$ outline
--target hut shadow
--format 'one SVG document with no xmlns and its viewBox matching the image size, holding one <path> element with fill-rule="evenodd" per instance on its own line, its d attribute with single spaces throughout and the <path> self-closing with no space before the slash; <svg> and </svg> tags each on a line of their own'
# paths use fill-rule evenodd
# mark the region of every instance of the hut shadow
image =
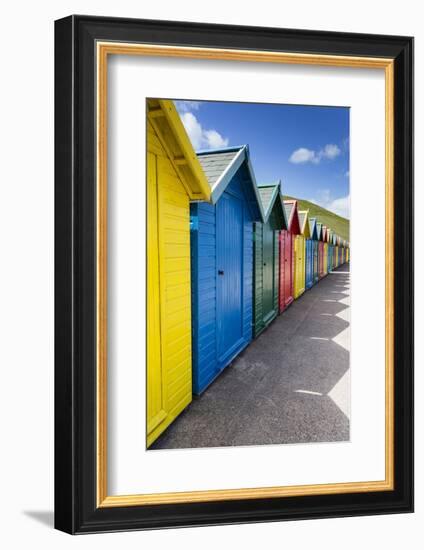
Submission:
<svg viewBox="0 0 424 550">
<path fill-rule="evenodd" d="M 350 408 L 349 357 L 350 342 L 348 306 L 344 302 L 349 296 L 349 272 L 340 272 L 334 276 L 330 275 L 308 291 L 270 325 L 216 380 L 199 399 L 194 401 L 153 445 L 153 449 L 187 448 L 348 441 L 350 436 L 349 412 Z"/>
</svg>

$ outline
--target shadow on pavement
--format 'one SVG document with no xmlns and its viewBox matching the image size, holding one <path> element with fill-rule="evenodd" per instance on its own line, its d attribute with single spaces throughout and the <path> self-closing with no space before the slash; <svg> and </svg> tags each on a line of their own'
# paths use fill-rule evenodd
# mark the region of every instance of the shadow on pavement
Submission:
<svg viewBox="0 0 424 550">
<path fill-rule="evenodd" d="M 262 333 L 216 380 L 201 397 L 196 399 L 152 446 L 151 449 L 189 448 L 292 443 L 349 441 L 349 419 L 343 411 L 349 410 L 350 391 L 348 374 L 350 345 L 349 300 L 350 277 L 348 265 L 344 265 L 323 279 L 297 300 Z M 328 395 L 338 385 L 337 400 Z"/>
</svg>

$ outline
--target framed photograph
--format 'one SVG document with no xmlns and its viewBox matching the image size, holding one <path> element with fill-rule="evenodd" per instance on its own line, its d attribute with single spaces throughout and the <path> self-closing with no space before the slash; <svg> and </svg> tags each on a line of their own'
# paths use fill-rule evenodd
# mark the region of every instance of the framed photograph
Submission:
<svg viewBox="0 0 424 550">
<path fill-rule="evenodd" d="M 71 16 L 55 22 L 55 527 L 71 534 L 79 533 L 408 512 L 413 506 L 413 38 L 403 37 L 79 16 Z"/>
</svg>

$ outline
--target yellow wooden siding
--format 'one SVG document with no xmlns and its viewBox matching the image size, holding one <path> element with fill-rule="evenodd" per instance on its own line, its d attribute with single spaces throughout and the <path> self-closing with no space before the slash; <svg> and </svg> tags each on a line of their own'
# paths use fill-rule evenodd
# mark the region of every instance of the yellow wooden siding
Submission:
<svg viewBox="0 0 424 550">
<path fill-rule="evenodd" d="M 190 277 L 190 237 L 189 196 L 149 121 L 148 122 L 147 135 L 148 157 L 147 173 L 148 189 L 148 265 L 147 298 L 148 302 L 147 319 L 147 447 L 158 437 L 192 400 L 191 349 L 191 300 Z"/>
<path fill-rule="evenodd" d="M 296 235 L 294 245 L 294 263 L 295 261 L 294 270 L 294 297 L 295 299 L 304 293 L 305 289 L 305 238 L 301 235 Z"/>
<path fill-rule="evenodd" d="M 324 243 L 324 250 L 323 255 L 324 253 L 323 260 L 323 268 L 324 274 L 328 274 L 328 244 L 326 243 Z"/>
<path fill-rule="evenodd" d="M 162 383 L 161 378 L 160 323 L 159 290 L 158 282 L 159 278 L 158 237 L 157 212 L 157 193 L 156 160 L 154 155 L 148 152 L 148 163 L 149 167 L 147 181 L 147 202 L 148 206 L 147 217 L 148 222 L 147 229 L 148 240 L 147 245 L 148 262 L 147 279 L 147 313 L 148 317 L 147 328 L 148 345 L 147 350 L 147 400 L 148 432 L 150 432 L 167 417 L 163 407 Z"/>
</svg>

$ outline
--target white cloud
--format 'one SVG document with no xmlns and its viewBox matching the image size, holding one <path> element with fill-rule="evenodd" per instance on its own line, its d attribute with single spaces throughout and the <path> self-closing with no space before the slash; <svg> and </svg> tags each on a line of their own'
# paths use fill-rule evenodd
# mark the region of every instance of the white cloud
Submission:
<svg viewBox="0 0 424 550">
<path fill-rule="evenodd" d="M 212 148 L 218 148 L 227 147 L 229 142 L 228 138 L 223 138 L 217 131 L 212 129 L 213 130 L 204 130 L 203 132 L 203 136 L 207 142 L 209 147 Z"/>
<path fill-rule="evenodd" d="M 229 141 L 228 138 L 224 138 L 219 132 L 213 129 L 204 129 L 194 114 L 190 112 L 185 112 L 180 114 L 183 123 L 194 149 L 197 150 L 203 148 L 209 149 L 218 148 L 222 148 L 228 146 Z"/>
<path fill-rule="evenodd" d="M 203 130 L 201 125 L 198 121 L 196 117 L 191 112 L 187 112 L 180 115 L 184 126 L 188 134 L 194 148 L 194 149 L 198 149 L 202 146 L 202 142 Z"/>
<path fill-rule="evenodd" d="M 337 198 L 333 198 L 329 189 L 321 189 L 318 190 L 315 198 L 309 199 L 311 203 L 312 202 L 336 214 L 345 218 L 350 219 L 350 195 L 343 197 Z"/>
<path fill-rule="evenodd" d="M 350 219 L 350 195 L 333 200 L 328 209 L 333 212 L 345 218 Z"/>
<path fill-rule="evenodd" d="M 295 164 L 310 162 L 316 162 L 316 156 L 315 151 L 307 149 L 308 148 L 299 148 L 292 153 L 289 159 L 289 161 Z"/>
<path fill-rule="evenodd" d="M 350 141 L 349 137 L 347 137 L 343 139 L 342 144 L 342 148 L 344 152 L 350 151 L 349 150 L 349 145 Z"/>
<path fill-rule="evenodd" d="M 323 149 L 316 151 L 302 147 L 294 151 L 290 156 L 289 161 L 295 164 L 305 163 L 309 162 L 317 164 L 323 159 L 333 160 L 334 159 L 341 154 L 341 149 L 335 144 L 326 144 Z"/>
<path fill-rule="evenodd" d="M 324 149 L 317 154 L 321 156 L 321 158 L 326 158 L 330 160 L 334 159 L 335 158 L 340 155 L 341 151 L 339 147 L 335 144 L 329 144 L 325 145 Z"/>
<path fill-rule="evenodd" d="M 178 111 L 182 113 L 190 111 L 199 110 L 201 102 L 199 101 L 176 100 L 174 103 Z"/>
</svg>

